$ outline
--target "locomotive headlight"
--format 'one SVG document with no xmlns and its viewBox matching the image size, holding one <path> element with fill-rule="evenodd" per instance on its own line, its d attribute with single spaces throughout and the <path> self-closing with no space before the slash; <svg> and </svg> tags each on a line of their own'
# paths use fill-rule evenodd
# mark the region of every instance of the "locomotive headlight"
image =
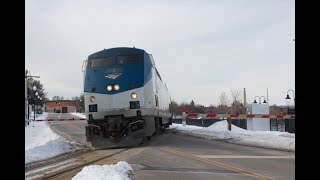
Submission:
<svg viewBox="0 0 320 180">
<path fill-rule="evenodd" d="M 113 86 L 114 90 L 118 91 L 120 88 L 121 87 L 117 84 L 116 84 Z"/>
<path fill-rule="evenodd" d="M 109 85 L 105 88 L 109 91 L 113 90 L 112 89 L 112 85 Z"/>
<path fill-rule="evenodd" d="M 90 96 L 90 102 L 94 102 L 95 100 L 95 96 Z"/>
<path fill-rule="evenodd" d="M 137 97 L 137 95 L 134 91 L 132 94 L 131 92 L 131 97 L 132 99 L 136 99 Z"/>
</svg>

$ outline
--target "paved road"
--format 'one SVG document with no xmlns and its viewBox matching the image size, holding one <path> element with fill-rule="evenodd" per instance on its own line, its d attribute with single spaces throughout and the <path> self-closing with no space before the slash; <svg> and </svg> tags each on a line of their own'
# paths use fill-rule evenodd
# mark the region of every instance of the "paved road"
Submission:
<svg viewBox="0 0 320 180">
<path fill-rule="evenodd" d="M 232 144 L 220 141 L 202 139 L 183 135 L 173 134 L 170 130 L 166 134 L 153 138 L 160 141 L 158 143 L 150 145 L 146 144 L 146 150 L 128 158 L 119 159 L 132 164 L 135 170 L 131 178 L 134 179 L 167 179 L 181 179 L 185 180 L 202 179 L 265 179 L 295 179 L 295 154 L 291 152 L 272 150 Z M 56 130 L 63 133 L 67 138 L 75 140 L 88 146 L 85 140 L 84 127 L 87 121 L 53 121 L 50 126 Z"/>
<path fill-rule="evenodd" d="M 58 121 L 60 119 L 61 121 L 61 119 L 65 120 L 74 119 L 82 119 L 82 117 L 74 115 L 70 113 L 49 113 L 48 115 L 48 119 L 52 118 L 54 122 L 55 121 Z"/>
<path fill-rule="evenodd" d="M 85 120 L 68 120 L 73 118 L 75 119 L 79 119 L 81 118 L 74 115 L 66 113 L 49 113 L 48 118 L 52 118 L 54 120 L 50 122 L 49 122 L 52 129 L 58 133 L 64 136 L 67 140 L 72 141 L 74 141 L 78 143 L 86 146 L 90 146 L 90 144 L 86 142 L 85 133 L 85 125 L 87 125 L 87 121 Z M 65 121 L 57 121 L 60 119 L 65 119 Z"/>
<path fill-rule="evenodd" d="M 143 152 L 125 161 L 131 164 L 135 164 L 136 169 L 133 175 L 133 179 L 167 179 L 181 179 L 185 180 L 202 179 L 264 179 L 295 179 L 295 154 L 291 152 L 278 151 L 232 144 L 220 141 L 208 140 L 180 135 L 173 134 L 156 145 L 149 148 Z"/>
</svg>

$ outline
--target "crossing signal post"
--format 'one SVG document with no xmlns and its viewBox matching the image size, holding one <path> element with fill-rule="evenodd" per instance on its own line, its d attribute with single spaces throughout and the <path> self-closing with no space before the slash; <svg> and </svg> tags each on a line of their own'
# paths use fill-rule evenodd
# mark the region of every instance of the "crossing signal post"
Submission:
<svg viewBox="0 0 320 180">
<path fill-rule="evenodd" d="M 230 116 L 228 119 L 227 117 L 228 126 L 228 130 L 231 131 L 232 118 L 231 120 Z"/>
</svg>

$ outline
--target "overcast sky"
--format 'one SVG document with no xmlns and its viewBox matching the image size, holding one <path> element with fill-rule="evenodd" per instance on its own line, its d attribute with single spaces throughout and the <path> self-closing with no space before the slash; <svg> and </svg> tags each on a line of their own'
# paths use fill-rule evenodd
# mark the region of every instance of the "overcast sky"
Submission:
<svg viewBox="0 0 320 180">
<path fill-rule="evenodd" d="M 225 91 L 230 97 L 230 89 L 242 91 L 246 87 L 248 104 L 253 102 L 255 96 L 267 96 L 267 87 L 269 92 L 269 104 L 288 104 L 285 98 L 289 89 L 295 90 L 295 41 L 295 1 L 291 0 L 163 0 L 126 0 L 118 1 L 96 0 L 87 1 L 83 0 L 28 0 L 25 7 L 26 11 L 25 22 L 25 60 L 26 68 L 30 70 L 32 75 L 39 75 L 49 98 L 56 96 L 63 96 L 67 98 L 80 95 L 83 90 L 83 74 L 81 70 L 83 60 L 87 59 L 88 55 L 101 50 L 116 47 L 133 47 L 140 48 L 153 55 L 157 67 L 170 92 L 172 99 L 178 102 L 189 102 L 193 99 L 196 104 L 215 105 L 219 103 L 219 95 Z M 288 95 L 293 96 L 292 90 Z"/>
</svg>

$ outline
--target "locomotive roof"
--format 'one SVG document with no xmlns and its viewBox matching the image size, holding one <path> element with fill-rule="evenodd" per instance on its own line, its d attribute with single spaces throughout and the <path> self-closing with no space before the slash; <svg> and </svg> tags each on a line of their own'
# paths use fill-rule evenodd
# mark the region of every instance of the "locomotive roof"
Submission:
<svg viewBox="0 0 320 180">
<path fill-rule="evenodd" d="M 143 54 L 145 51 L 142 49 L 127 47 L 118 47 L 114 48 L 111 48 L 102 50 L 98 52 L 92 54 L 88 56 L 88 59 L 92 59 L 99 58 L 116 54 L 132 54 L 139 53 Z"/>
</svg>

